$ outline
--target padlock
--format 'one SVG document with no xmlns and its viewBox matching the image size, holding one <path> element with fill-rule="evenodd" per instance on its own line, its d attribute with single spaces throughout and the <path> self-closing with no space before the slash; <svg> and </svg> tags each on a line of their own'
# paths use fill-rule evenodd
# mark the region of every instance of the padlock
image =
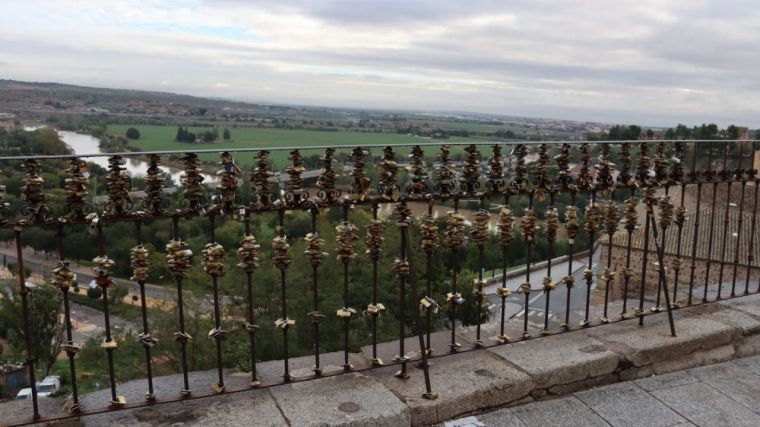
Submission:
<svg viewBox="0 0 760 427">
<path fill-rule="evenodd" d="M 336 315 L 340 318 L 349 319 L 353 316 L 352 315 L 356 314 L 356 310 L 352 308 L 344 307 L 338 310 L 337 309 Z"/>
<path fill-rule="evenodd" d="M 496 289 L 496 294 L 500 297 L 505 298 L 510 296 L 511 295 L 511 291 L 506 287 L 499 287 L 497 288 Z"/>
<path fill-rule="evenodd" d="M 385 306 L 381 303 L 378 303 L 374 304 L 370 304 L 368 305 L 366 311 L 365 309 L 365 314 L 375 316 L 379 315 L 381 312 L 385 310 Z"/>
<path fill-rule="evenodd" d="M 280 318 L 275 321 L 275 326 L 278 328 L 282 329 L 286 329 L 290 327 L 295 325 L 295 320 L 284 318 Z"/>
<path fill-rule="evenodd" d="M 472 239 L 478 247 L 485 247 L 488 243 L 490 235 L 488 230 L 490 218 L 490 213 L 483 209 L 479 209 L 474 216 L 471 234 Z"/>
</svg>

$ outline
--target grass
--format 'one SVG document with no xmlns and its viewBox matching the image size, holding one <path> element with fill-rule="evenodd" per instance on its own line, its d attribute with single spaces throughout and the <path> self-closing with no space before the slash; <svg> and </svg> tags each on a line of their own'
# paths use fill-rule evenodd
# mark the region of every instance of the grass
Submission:
<svg viewBox="0 0 760 427">
<path fill-rule="evenodd" d="M 232 140 L 228 141 L 218 140 L 212 143 L 187 144 L 175 141 L 177 127 L 156 125 L 110 125 L 108 129 L 109 134 L 124 136 L 128 127 L 136 127 L 140 132 L 141 138 L 130 142 L 130 144 L 145 151 L 164 150 L 172 150 L 183 151 L 195 149 L 214 149 L 223 150 L 229 148 L 247 148 L 289 146 L 360 146 L 382 145 L 400 143 L 412 143 L 470 141 L 476 142 L 482 140 L 477 138 L 452 138 L 445 140 L 430 139 L 395 133 L 372 133 L 332 131 L 299 130 L 264 128 L 230 128 Z M 287 152 L 273 152 L 271 158 L 279 167 L 287 164 Z M 235 156 L 240 165 L 251 165 L 253 153 Z M 219 158 L 217 154 L 203 154 L 200 159 L 214 161 Z M 190 127 L 189 130 L 196 133 L 210 129 L 207 127 Z M 303 150 L 304 156 L 319 154 Z"/>
</svg>

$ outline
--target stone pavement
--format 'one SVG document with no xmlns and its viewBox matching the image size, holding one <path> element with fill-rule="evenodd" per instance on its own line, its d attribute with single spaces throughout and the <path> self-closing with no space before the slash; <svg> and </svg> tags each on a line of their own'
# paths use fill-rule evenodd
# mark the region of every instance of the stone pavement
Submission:
<svg viewBox="0 0 760 427">
<path fill-rule="evenodd" d="M 516 406 L 445 422 L 444 427 L 519 426 L 612 426 L 618 427 L 716 426 L 760 426 L 760 355 L 731 361 L 604 386 L 574 393 L 563 397 Z"/>
<path fill-rule="evenodd" d="M 228 372 L 225 380 L 230 389 L 245 389 L 241 392 L 83 417 L 67 422 L 71 426 L 130 425 L 136 426 L 181 425 L 333 425 L 356 426 L 436 425 L 448 420 L 508 406 L 532 403 L 495 413 L 503 426 L 516 421 L 529 425 L 558 422 L 574 425 L 611 423 L 617 425 L 672 425 L 690 420 L 700 425 L 711 425 L 713 420 L 724 420 L 737 425 L 746 420 L 760 426 L 753 411 L 760 410 L 760 355 L 760 327 L 760 293 L 741 298 L 678 310 L 675 314 L 678 337 L 671 337 L 665 312 L 647 318 L 643 327 L 638 326 L 636 319 L 535 339 L 431 359 L 430 375 L 437 400 L 422 399 L 423 376 L 415 361 L 410 362 L 406 381 L 393 376 L 399 366 L 389 366 L 340 376 L 248 390 L 246 373 Z M 159 400 L 175 399 L 181 386 L 181 375 L 155 378 L 156 394 Z M 137 380 L 117 385 L 118 393 L 134 404 L 141 402 L 146 381 Z M 263 384 L 275 384 L 283 371 L 281 360 L 260 363 L 259 370 Z M 0 424 L 16 424 L 28 401 L 0 407 Z M 192 390 L 207 393 L 216 376 L 213 371 L 191 373 Z M 449 332 L 443 331 L 432 334 L 433 356 L 446 355 Z M 107 389 L 83 397 L 87 409 L 101 408 L 109 399 Z M 293 374 L 298 377 L 309 375 L 312 357 L 290 359 Z M 322 355 L 326 371 L 341 370 L 342 352 Z M 398 351 L 398 341 L 379 344 L 377 355 L 389 361 Z M 372 353 L 370 347 L 350 356 L 357 370 L 367 366 Z M 458 337 L 463 350 L 474 349 L 471 334 L 462 327 Z M 406 340 L 406 356 L 418 357 L 418 344 L 412 336 Z M 487 326 L 483 336 L 490 343 L 497 331 Z M 519 336 L 520 323 L 507 327 L 510 336 Z M 48 417 L 64 414 L 52 407 L 42 411 Z M 629 412 L 632 407 L 644 411 L 640 416 Z M 551 421 L 559 413 L 563 418 Z"/>
</svg>

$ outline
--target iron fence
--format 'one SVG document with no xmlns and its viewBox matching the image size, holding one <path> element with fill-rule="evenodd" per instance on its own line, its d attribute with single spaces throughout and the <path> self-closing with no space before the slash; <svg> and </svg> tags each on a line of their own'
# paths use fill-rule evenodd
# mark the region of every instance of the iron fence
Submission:
<svg viewBox="0 0 760 427">
<path fill-rule="evenodd" d="M 228 150 L 220 154 L 216 188 L 206 188 L 199 155 L 213 151 L 107 153 L 106 204 L 94 207 L 85 173 L 87 158 L 105 154 L 0 158 L 9 168 L 21 164 L 27 177 L 20 191 L 25 204 L 18 213 L 3 209 L 0 226 L 14 231 L 18 257 L 18 284 L 26 342 L 26 358 L 32 390 L 30 422 L 68 417 L 238 391 L 340 374 L 323 372 L 320 356 L 321 319 L 320 288 L 333 285 L 320 283 L 320 266 L 327 262 L 316 219 L 323 210 L 340 210 L 335 254 L 342 269 L 343 306 L 335 312 L 342 326 L 344 349 L 343 373 L 397 364 L 399 379 L 409 378 L 406 340 L 412 322 L 419 342 L 419 360 L 425 380 L 424 399 L 437 398 L 428 372 L 428 359 L 635 318 L 641 326 L 648 315 L 666 310 L 672 335 L 677 334 L 671 311 L 679 307 L 725 299 L 724 288 L 730 284 L 729 298 L 760 291 L 750 287 L 755 266 L 758 175 L 748 158 L 757 149 L 754 141 L 656 141 L 565 142 L 390 145 L 376 158 L 369 157 L 368 147 L 290 147 Z M 60 257 L 50 282 L 62 291 L 66 352 L 70 370 L 70 413 L 43 417 L 39 410 L 29 320 L 30 313 L 23 258 L 24 233 L 35 226 L 57 230 Z M 76 277 L 65 257 L 64 235 L 68 227 L 87 225 L 97 241 L 98 255 L 93 261 L 97 285 L 101 288 L 106 337 L 102 345 L 109 368 L 110 401 L 100 408 L 84 408 L 77 387 L 77 344 L 73 341 L 69 292 Z M 139 339 L 145 351 L 146 381 L 145 401 L 128 403 L 119 396 L 113 365 L 119 363 L 110 323 L 108 292 L 114 264 L 102 229 L 116 222 L 133 222 L 135 247 L 131 250 L 132 279 L 140 285 L 141 331 Z M 176 284 L 177 324 L 175 339 L 180 350 L 183 386 L 177 395 L 158 395 L 154 389 L 152 363 L 156 341 L 151 331 L 144 289 L 150 266 L 140 227 L 149 220 L 171 223 L 172 237 L 166 244 L 166 262 Z M 180 232 L 179 221 L 201 217 L 208 221 L 209 236 L 200 261 L 211 282 L 214 328 L 208 333 L 216 348 L 217 379 L 209 391 L 191 390 L 185 319 L 183 282 L 193 264 L 192 252 Z M 225 383 L 223 341 L 229 336 L 222 323 L 218 279 L 229 266 L 224 261 L 225 248 L 215 241 L 216 221 L 224 217 L 242 221 L 246 228 L 236 255 L 246 278 L 246 312 L 240 326 L 247 332 L 251 370 L 249 387 L 230 389 Z M 312 375 L 295 377 L 290 371 L 287 334 L 296 326 L 288 311 L 288 273 L 296 260 L 311 269 L 312 310 L 308 314 L 314 341 Z M 363 312 L 370 319 L 371 367 L 355 368 L 349 363 L 350 333 L 358 309 L 351 307 L 350 264 L 367 260 L 372 271 L 371 298 Z M 479 268 L 470 299 L 458 281 L 459 265 L 449 265 L 450 289 L 443 302 L 433 300 L 430 258 L 444 252 L 455 258 L 469 243 L 477 249 Z M 279 272 L 280 316 L 273 325 L 257 325 L 253 298 L 256 272 L 262 262 L 272 263 Z M 284 351 L 282 381 L 262 381 L 257 370 L 256 330 L 266 327 L 281 329 Z M 513 290 L 507 286 L 510 247 L 523 246 L 528 260 L 518 292 L 523 296 L 521 335 L 507 337 L 505 308 Z M 484 336 L 481 313 L 488 309 L 484 256 L 493 232 L 501 251 L 501 276 L 496 290 L 499 334 L 494 338 Z M 40 161 L 48 158 L 65 159 L 69 165 L 65 172 L 66 213 L 55 215 L 48 203 Z M 377 326 L 386 304 L 399 304 L 398 354 L 393 361 L 382 361 L 378 354 Z M 303 255 L 292 253 L 285 231 L 287 210 L 309 211 L 312 224 Z M 251 232 L 251 215 L 276 215 L 277 227 L 272 243 L 273 259 L 261 259 L 262 243 Z M 589 249 L 579 290 L 573 275 L 575 263 L 585 262 L 576 255 L 576 241 L 584 232 L 590 243 L 598 240 L 606 257 L 594 275 L 594 251 Z M 381 301 L 378 292 L 378 261 L 391 255 L 398 282 L 396 301 Z M 180 194 L 167 194 L 161 156 L 179 156 L 185 170 Z M 474 304 L 478 313 L 472 346 L 457 343 L 460 304 Z M 124 158 L 148 158 L 144 191 L 138 197 L 130 191 L 130 177 L 123 166 Z M 440 309 L 447 311 L 450 334 L 447 349 L 433 348 L 431 316 Z M 302 150 L 323 150 L 315 194 L 311 194 L 302 175 L 306 172 Z M 349 220 L 349 208 L 366 205 L 373 217 L 366 229 L 365 254 L 359 254 L 360 232 Z M 566 288 L 564 318 L 559 328 L 550 324 L 550 296 L 559 287 Z M 270 153 L 284 150 L 290 152 L 282 191 L 278 193 Z M 536 331 L 529 326 L 531 295 L 544 294 L 543 326 Z M 656 306 L 645 310 L 648 268 L 657 271 Z M 555 242 L 565 239 L 567 272 L 553 268 Z M 572 292 L 582 292 L 584 300 L 580 323 L 570 322 Z M 612 263 L 614 242 L 623 242 L 625 266 L 617 276 Z M 400 233 L 400 246 L 395 254 L 382 251 L 383 235 Z M 546 260 L 535 260 L 531 253 L 539 236 L 550 243 Z M 703 243 L 699 213 L 709 208 L 706 255 L 697 248 Z M 469 224 L 459 209 L 462 200 L 475 200 L 478 209 Z M 531 261 L 546 261 L 541 287 L 532 286 L 531 276 L 536 274 Z M 243 171 L 232 158 L 254 152 L 253 170 Z M 695 220 L 689 222 L 686 193 L 696 188 Z M 381 221 L 377 213 L 382 205 L 393 206 L 392 222 Z M 643 238 L 641 262 L 632 263 L 636 235 Z M 443 224 L 432 215 L 436 204 L 450 207 Z M 415 219 L 408 204 L 426 203 L 427 213 Z M 599 294 L 601 316 L 591 316 L 593 292 Z M 700 262 L 706 265 L 700 298 L 696 271 Z M 348 172 L 347 179 L 340 180 L 335 153 L 343 154 L 342 169 Z M 181 209 L 166 210 L 167 196 L 181 199 Z M 241 200 L 238 194 L 242 185 L 250 186 L 252 200 Z M 729 222 L 732 200 L 738 200 L 738 221 Z M 411 247 L 422 249 L 421 270 L 417 268 Z M 559 195 L 569 196 L 571 202 L 565 207 L 554 204 Z M 511 206 L 516 199 L 528 200 L 521 213 Z M 691 225 L 692 242 L 682 241 L 686 224 Z M 610 294 L 612 285 L 623 297 L 614 304 Z M 490 228 L 492 202 L 496 202 L 495 229 Z M 405 312 L 406 298 L 415 301 L 413 312 Z M 723 219 L 722 235 L 715 234 L 715 222 Z M 728 240 L 729 224 L 734 224 L 734 243 Z M 711 268 L 719 268 L 719 280 L 711 280 Z M 539 222 L 536 205 L 547 204 Z M 722 218 L 717 215 L 718 202 L 725 203 Z M 377 168 L 376 184 L 370 177 L 370 167 Z M 413 240 L 409 229 L 417 227 L 418 242 Z M 702 197 L 704 187 L 712 189 L 705 202 Z M 408 162 L 396 163 L 402 150 Z M 578 200 L 586 201 L 585 210 L 579 212 Z M 680 269 L 690 262 L 688 278 Z M 666 250 L 674 235 L 675 251 Z M 427 155 L 424 150 L 437 150 L 436 158 Z M 749 211 L 750 226 L 742 220 Z M 684 304 L 676 302 L 686 292 Z M 398 176 L 406 169 L 404 183 Z M 717 287 L 711 299 L 707 292 Z"/>
</svg>

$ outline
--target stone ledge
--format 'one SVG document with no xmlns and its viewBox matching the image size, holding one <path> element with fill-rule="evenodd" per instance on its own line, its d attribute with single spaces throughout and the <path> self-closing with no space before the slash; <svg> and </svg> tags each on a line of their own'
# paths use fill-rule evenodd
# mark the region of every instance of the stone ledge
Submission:
<svg viewBox="0 0 760 427">
<path fill-rule="evenodd" d="M 370 373 L 411 408 L 411 420 L 413 425 L 433 424 L 455 417 L 460 414 L 507 404 L 526 397 L 536 387 L 528 375 L 508 365 L 502 360 L 487 352 L 481 351 L 473 351 L 431 360 L 430 373 L 433 391 L 439 394 L 436 400 L 422 399 L 421 394 L 425 389 L 422 371 L 415 367 L 417 363 L 409 364 L 409 379 L 403 380 L 395 377 L 396 367 L 387 367 Z"/>
<path fill-rule="evenodd" d="M 410 421 L 410 410 L 395 395 L 370 376 L 354 373 L 305 382 L 295 383 L 271 388 L 271 394 L 289 425 L 298 426 L 350 426 L 354 427 L 375 426 L 408 425 Z"/>
<path fill-rule="evenodd" d="M 501 406 L 509 406 L 529 400 L 565 394 L 606 384 L 690 368 L 743 356 L 760 355 L 760 294 L 675 311 L 677 337 L 670 336 L 666 312 L 647 317 L 643 327 L 639 327 L 636 319 L 577 331 L 432 359 L 430 371 L 433 389 L 439 396 L 437 400 L 423 400 L 424 383 L 422 372 L 414 361 L 408 364 L 409 380 L 400 380 L 393 375 L 399 366 L 274 387 L 270 391 L 259 390 L 186 402 L 80 418 L 82 423 L 91 425 L 112 423 L 136 425 L 156 425 L 151 413 L 167 421 L 186 418 L 190 424 L 217 423 L 233 426 L 250 424 L 252 412 L 241 409 L 248 404 L 266 418 L 261 421 L 274 424 L 287 422 L 291 425 L 426 425 Z M 446 351 L 447 332 L 440 332 L 432 336 L 436 353 Z M 206 388 L 212 381 L 213 373 L 193 373 L 194 384 Z M 119 390 L 132 394 L 144 389 L 144 380 L 119 385 Z M 379 353 L 386 357 L 396 353 L 398 342 L 382 344 Z M 406 343 L 409 356 L 417 356 L 418 343 L 413 336 Z M 304 358 L 291 364 L 295 371 L 305 370 L 310 361 Z M 177 378 L 158 378 L 156 382 L 176 389 Z M 262 363 L 260 368 L 271 368 L 279 376 L 281 362 Z M 352 361 L 361 366 L 368 356 L 366 348 L 364 354 L 352 355 Z M 86 397 L 86 402 L 102 401 L 102 391 Z M 336 363 L 326 354 L 325 362 Z M 468 347 L 467 338 L 462 336 L 462 342 Z"/>
</svg>

